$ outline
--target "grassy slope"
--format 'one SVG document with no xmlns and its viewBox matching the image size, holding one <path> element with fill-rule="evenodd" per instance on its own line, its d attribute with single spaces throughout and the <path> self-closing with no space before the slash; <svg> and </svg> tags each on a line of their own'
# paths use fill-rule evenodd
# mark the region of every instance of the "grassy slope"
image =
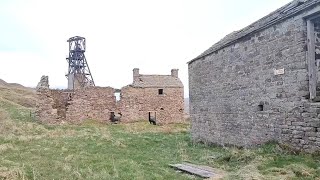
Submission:
<svg viewBox="0 0 320 180">
<path fill-rule="evenodd" d="M 188 130 L 189 126 L 185 124 L 179 124 L 160 127 L 142 123 L 115 125 L 106 125 L 89 122 L 80 126 L 65 125 L 57 126 L 46 126 L 33 121 L 30 112 L 35 105 L 31 103 L 34 99 L 34 95 L 27 90 L 12 90 L 13 95 L 8 91 L 0 90 L 0 179 L 197 179 L 196 177 L 179 173 L 168 167 L 168 164 L 188 161 L 199 164 L 207 165 L 221 169 L 226 172 L 226 179 L 320 179 L 320 157 L 308 155 L 292 155 L 286 152 L 276 145 L 272 144 L 253 150 L 241 150 L 233 148 L 223 148 L 209 147 L 199 144 L 193 144 L 190 140 Z"/>
</svg>

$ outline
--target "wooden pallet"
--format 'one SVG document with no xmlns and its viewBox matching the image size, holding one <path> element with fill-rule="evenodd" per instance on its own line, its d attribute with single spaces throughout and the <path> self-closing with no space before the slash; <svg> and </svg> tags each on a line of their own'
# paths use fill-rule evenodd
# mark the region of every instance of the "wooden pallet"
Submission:
<svg viewBox="0 0 320 180">
<path fill-rule="evenodd" d="M 214 171 L 214 169 L 206 166 L 201 166 L 188 163 L 184 163 L 180 164 L 169 164 L 169 166 L 182 171 L 185 172 L 195 175 L 196 175 L 203 178 L 209 178 L 213 177 L 217 175 Z"/>
</svg>

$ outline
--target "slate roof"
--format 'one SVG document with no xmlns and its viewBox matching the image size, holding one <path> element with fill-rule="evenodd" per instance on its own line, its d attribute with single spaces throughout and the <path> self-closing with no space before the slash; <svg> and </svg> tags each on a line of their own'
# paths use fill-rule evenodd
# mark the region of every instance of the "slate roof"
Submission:
<svg viewBox="0 0 320 180">
<path fill-rule="evenodd" d="M 163 87 L 174 87 L 178 88 L 182 87 L 183 89 L 183 85 L 180 79 L 172 76 L 170 75 L 140 75 L 138 81 L 134 81 L 131 85 L 131 86 L 136 87 L 146 88 L 149 87 L 159 88 Z"/>
<path fill-rule="evenodd" d="M 315 5 L 319 5 L 320 1 L 320 0 L 295 0 L 291 2 L 282 7 L 266 16 L 241 30 L 233 32 L 225 37 L 217 43 L 212 46 L 207 50 L 195 58 L 188 62 L 188 64 L 189 64 L 204 57 L 213 53 L 223 48 L 233 44 L 242 38 L 244 38 L 248 35 L 256 32 L 271 26 L 283 20 L 293 16 L 302 11 L 314 6 Z"/>
</svg>

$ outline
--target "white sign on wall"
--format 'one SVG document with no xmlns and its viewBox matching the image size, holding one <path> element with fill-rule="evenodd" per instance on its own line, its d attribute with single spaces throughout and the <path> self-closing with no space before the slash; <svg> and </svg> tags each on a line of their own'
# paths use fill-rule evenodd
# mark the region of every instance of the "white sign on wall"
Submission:
<svg viewBox="0 0 320 180">
<path fill-rule="evenodd" d="M 280 69 L 274 69 L 274 75 L 283 75 L 285 72 L 284 68 Z"/>
</svg>

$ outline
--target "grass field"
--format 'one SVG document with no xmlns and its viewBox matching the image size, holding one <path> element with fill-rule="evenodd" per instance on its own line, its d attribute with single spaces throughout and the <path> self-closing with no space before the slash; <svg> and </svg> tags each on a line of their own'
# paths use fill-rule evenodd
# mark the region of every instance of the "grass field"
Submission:
<svg viewBox="0 0 320 180">
<path fill-rule="evenodd" d="M 33 107 L 32 100 L 33 96 L 24 90 L 11 92 L 19 94 L 14 96 L 8 92 L 0 89 L 0 179 L 201 179 L 191 175 L 180 173 L 170 168 L 167 164 L 186 162 L 210 166 L 221 170 L 227 179 L 320 179 L 320 155 L 294 155 L 282 149 L 277 144 L 269 144 L 259 148 L 250 150 L 232 148 L 210 147 L 205 145 L 191 143 L 189 131 L 189 124 L 175 124 L 164 126 L 152 126 L 145 122 L 115 125 L 99 124 L 89 120 L 84 124 L 79 126 L 69 125 L 50 126 L 36 123 L 30 114 Z"/>
</svg>

